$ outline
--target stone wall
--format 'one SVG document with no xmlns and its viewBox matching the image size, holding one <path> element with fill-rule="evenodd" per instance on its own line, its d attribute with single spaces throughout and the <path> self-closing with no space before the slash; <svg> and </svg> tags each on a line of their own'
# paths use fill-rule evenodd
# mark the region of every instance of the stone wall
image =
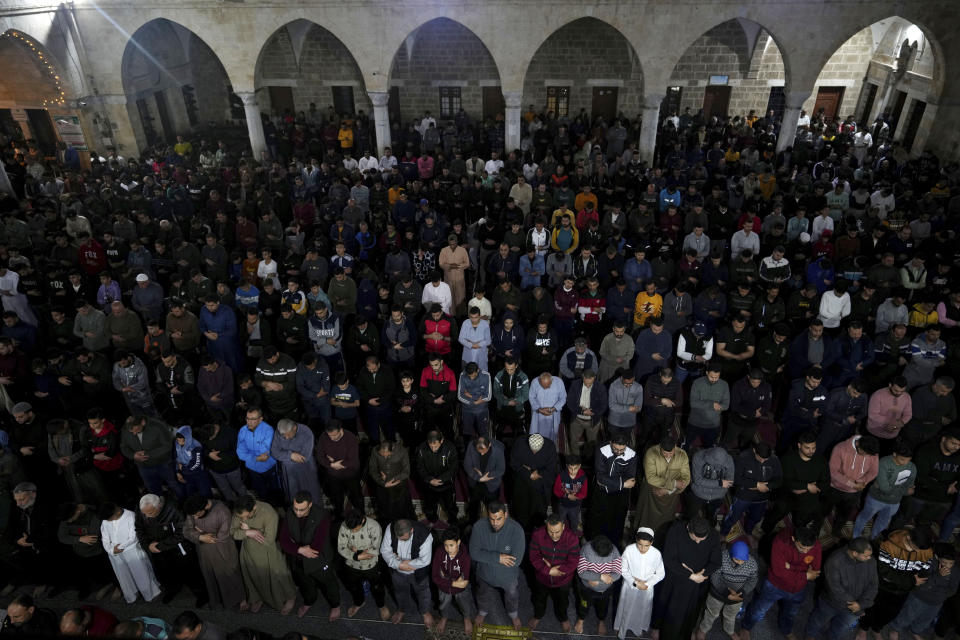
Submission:
<svg viewBox="0 0 960 640">
<path fill-rule="evenodd" d="M 0 73 L 0 103 L 5 107 L 41 108 L 45 100 L 55 100 L 60 97 L 55 83 L 32 51 L 25 44 L 11 36 L 0 37 L 0 58 L 3 62 L 3 67 L 12 72 Z"/>
<path fill-rule="evenodd" d="M 842 118 L 854 113 L 858 102 L 863 81 L 875 50 L 871 29 L 867 27 L 850 38 L 835 52 L 824 66 L 817 80 L 817 86 L 845 86 L 842 102 L 838 112 L 838 117 Z M 804 105 L 808 113 L 812 113 L 816 98 L 816 89 L 814 94 Z"/>
<path fill-rule="evenodd" d="M 191 33 L 190 48 L 190 55 L 192 75 L 192 84 L 194 88 L 198 109 L 199 125 L 204 126 L 211 121 L 219 123 L 230 118 L 229 80 L 219 60 L 211 49 L 199 38 Z"/>
<path fill-rule="evenodd" d="M 527 70 L 525 78 L 522 105 L 525 110 L 530 103 L 538 110 L 545 108 L 547 101 L 547 86 L 559 80 L 570 87 L 569 112 L 572 117 L 583 109 L 591 113 L 594 86 L 618 86 L 617 109 L 629 117 L 635 117 L 641 108 L 640 102 L 643 89 L 643 79 L 639 60 L 626 38 L 612 26 L 593 18 L 584 18 L 568 24 L 554 32 L 536 52 Z"/>
<path fill-rule="evenodd" d="M 398 86 L 400 114 L 404 122 L 420 118 L 424 111 L 430 111 L 433 116 L 440 119 L 440 86 L 459 86 L 462 106 L 472 118 L 482 117 L 482 86 L 500 86 L 499 72 L 493 59 L 483 42 L 467 28 L 449 19 L 439 18 L 424 24 L 407 39 L 394 56 L 390 77 L 392 86 Z"/>
<path fill-rule="evenodd" d="M 332 86 L 352 86 L 356 110 L 364 110 L 368 115 L 373 109 L 365 90 L 361 73 L 351 53 L 342 42 L 325 29 L 317 25 L 311 25 L 303 39 L 299 62 L 296 57 L 290 31 L 286 28 L 280 28 L 269 40 L 260 56 L 257 72 L 257 87 L 262 88 L 276 85 L 291 86 L 296 111 L 308 111 L 310 103 L 316 104 L 318 110 L 323 111 L 333 103 Z M 262 111 L 271 112 L 269 91 L 258 92 L 258 102 Z"/>
<path fill-rule="evenodd" d="M 732 86 L 730 106 L 731 113 L 738 113 L 744 103 L 736 89 L 749 70 L 751 53 L 748 49 L 747 37 L 743 29 L 737 21 L 730 20 L 711 29 L 698 38 L 686 51 L 677 63 L 670 78 L 670 86 L 682 86 L 680 111 L 688 107 L 695 113 L 702 107 L 706 85 L 712 75 L 727 75 Z"/>
</svg>

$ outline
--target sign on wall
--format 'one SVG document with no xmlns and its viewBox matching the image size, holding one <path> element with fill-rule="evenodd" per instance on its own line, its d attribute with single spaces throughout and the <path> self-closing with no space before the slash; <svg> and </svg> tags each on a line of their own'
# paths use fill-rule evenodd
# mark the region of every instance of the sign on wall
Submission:
<svg viewBox="0 0 960 640">
<path fill-rule="evenodd" d="M 52 115 L 60 139 L 67 145 L 71 145 L 77 150 L 84 151 L 88 150 L 78 116 L 68 115 Z"/>
</svg>

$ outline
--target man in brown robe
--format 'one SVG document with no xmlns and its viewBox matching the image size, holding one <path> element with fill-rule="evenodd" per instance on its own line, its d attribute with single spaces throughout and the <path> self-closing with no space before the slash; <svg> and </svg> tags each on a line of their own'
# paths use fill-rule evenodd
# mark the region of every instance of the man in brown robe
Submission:
<svg viewBox="0 0 960 640">
<path fill-rule="evenodd" d="M 188 497 L 184 504 L 185 519 L 184 524 L 184 537 L 196 545 L 201 570 L 206 586 L 212 608 L 237 609 L 246 606 L 244 587 L 236 546 L 230 531 L 232 516 L 229 509 L 221 501 L 208 499 L 198 495 Z"/>
</svg>

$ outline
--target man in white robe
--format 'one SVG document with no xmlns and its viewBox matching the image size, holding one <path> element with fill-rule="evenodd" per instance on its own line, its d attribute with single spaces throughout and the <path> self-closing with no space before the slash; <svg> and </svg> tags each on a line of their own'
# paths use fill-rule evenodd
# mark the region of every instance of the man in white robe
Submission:
<svg viewBox="0 0 960 640">
<path fill-rule="evenodd" d="M 532 415 L 530 430 L 530 434 L 540 434 L 556 443 L 557 441 L 562 409 L 566 402 L 566 391 L 562 383 L 558 378 L 554 378 L 549 372 L 544 372 L 530 384 L 529 400 L 531 405 Z"/>
<path fill-rule="evenodd" d="M 139 544 L 135 528 L 135 514 L 112 503 L 105 503 L 100 507 L 99 514 L 102 520 L 101 527 L 101 540 L 114 571 L 126 602 L 132 605 L 137 599 L 138 592 L 148 603 L 160 594 L 161 588 L 155 577 L 149 558 Z"/>
<path fill-rule="evenodd" d="M 38 319 L 30 307 L 26 295 L 18 291 L 19 280 L 19 276 L 16 272 L 9 270 L 5 265 L 0 265 L 0 297 L 3 303 L 3 311 L 14 311 L 20 320 L 27 324 L 38 326 Z"/>
</svg>

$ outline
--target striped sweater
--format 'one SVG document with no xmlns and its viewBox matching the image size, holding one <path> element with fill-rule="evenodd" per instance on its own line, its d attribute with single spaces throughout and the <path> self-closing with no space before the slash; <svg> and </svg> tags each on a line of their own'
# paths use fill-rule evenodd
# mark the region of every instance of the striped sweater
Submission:
<svg viewBox="0 0 960 640">
<path fill-rule="evenodd" d="M 577 566 L 577 572 L 583 586 L 600 593 L 604 592 L 619 581 L 621 574 L 621 555 L 615 546 L 607 556 L 601 556 L 595 552 L 591 543 L 587 543 L 582 547 Z M 600 580 L 601 574 L 611 574 L 614 579 L 611 583 L 607 584 Z M 598 585 L 590 585 L 594 581 L 598 581 Z"/>
</svg>

